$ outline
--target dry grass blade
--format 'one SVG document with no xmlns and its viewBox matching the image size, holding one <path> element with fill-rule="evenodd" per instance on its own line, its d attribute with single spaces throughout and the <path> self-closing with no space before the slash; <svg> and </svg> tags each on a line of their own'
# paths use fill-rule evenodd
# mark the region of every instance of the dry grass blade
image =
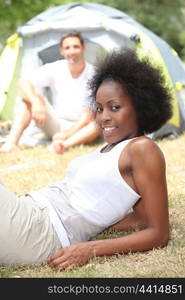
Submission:
<svg viewBox="0 0 185 300">
<path fill-rule="evenodd" d="M 41 278 L 48 277 L 83 278 L 104 277 L 151 277 L 160 278 L 164 277 L 169 278 L 185 277 L 185 156 L 184 152 L 185 146 L 185 135 L 183 135 L 174 140 L 163 140 L 157 142 L 163 151 L 166 158 L 167 170 L 167 176 L 169 195 L 170 221 L 171 227 L 171 239 L 167 247 L 146 252 L 108 257 L 95 258 L 85 265 L 63 272 L 59 272 L 52 270 L 47 266 L 7 268 L 1 268 L 0 273 L 0 277 L 36 277 Z M 96 148 L 97 144 L 76 147 L 61 155 L 49 153 L 45 147 L 41 146 L 30 149 L 26 148 L 20 151 L 0 154 L 1 165 L 0 174 L 1 179 L 10 189 L 18 194 L 22 194 L 29 191 L 46 185 L 57 180 L 62 179 L 65 174 L 65 170 L 69 162 L 75 157 L 89 152 Z M 106 234 L 103 238 L 107 238 Z"/>
</svg>

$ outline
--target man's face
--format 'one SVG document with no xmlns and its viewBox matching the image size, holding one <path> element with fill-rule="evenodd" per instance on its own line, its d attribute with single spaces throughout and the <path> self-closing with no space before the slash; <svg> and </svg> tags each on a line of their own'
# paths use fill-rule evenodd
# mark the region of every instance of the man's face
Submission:
<svg viewBox="0 0 185 300">
<path fill-rule="evenodd" d="M 67 59 L 69 64 L 75 64 L 83 61 L 84 59 L 84 46 L 81 42 L 78 37 L 69 37 L 65 39 L 64 38 L 61 49 L 61 54 Z"/>
</svg>

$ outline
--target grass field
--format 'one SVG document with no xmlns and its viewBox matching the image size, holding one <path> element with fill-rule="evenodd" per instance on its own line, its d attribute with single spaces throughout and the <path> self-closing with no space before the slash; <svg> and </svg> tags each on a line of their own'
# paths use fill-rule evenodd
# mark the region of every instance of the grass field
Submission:
<svg viewBox="0 0 185 300">
<path fill-rule="evenodd" d="M 69 278 L 95 278 L 99 277 L 104 278 L 112 278 L 127 277 L 134 278 L 138 277 L 147 278 L 171 278 L 185 277 L 185 134 L 174 140 L 163 140 L 157 142 L 165 154 L 167 166 L 167 176 L 169 196 L 170 225 L 171 231 L 171 238 L 167 246 L 163 248 L 145 252 L 123 255 L 115 255 L 111 257 L 104 257 L 92 259 L 86 265 L 62 272 L 55 271 L 46 266 L 39 266 L 8 268 L 0 267 L 0 278 L 31 278 L 35 277 L 40 278 L 54 277 Z M 97 143 L 86 146 L 80 146 L 69 150 L 62 155 L 53 154 L 48 152 L 46 147 L 40 146 L 33 148 L 29 148 L 9 153 L 0 154 L 1 167 L 0 172 L 0 178 L 12 191 L 18 194 L 22 194 L 29 191 L 46 185 L 60 179 L 65 175 L 65 171 L 68 164 L 74 157 L 89 152 L 97 147 Z M 106 238 L 110 236 L 103 234 L 96 238 Z"/>
</svg>

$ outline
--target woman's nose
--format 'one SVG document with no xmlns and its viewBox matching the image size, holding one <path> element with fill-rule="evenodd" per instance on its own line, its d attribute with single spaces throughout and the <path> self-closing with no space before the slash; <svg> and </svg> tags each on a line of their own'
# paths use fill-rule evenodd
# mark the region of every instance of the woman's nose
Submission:
<svg viewBox="0 0 185 300">
<path fill-rule="evenodd" d="M 102 113 L 102 121 L 106 121 L 111 119 L 110 113 L 109 113 L 107 109 L 104 109 Z"/>
</svg>

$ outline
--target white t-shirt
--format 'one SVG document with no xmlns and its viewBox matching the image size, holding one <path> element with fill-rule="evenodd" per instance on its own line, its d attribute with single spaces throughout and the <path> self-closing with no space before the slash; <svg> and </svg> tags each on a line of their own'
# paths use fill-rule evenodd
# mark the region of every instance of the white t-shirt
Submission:
<svg viewBox="0 0 185 300">
<path fill-rule="evenodd" d="M 47 87 L 51 88 L 52 96 L 52 103 L 55 110 L 58 116 L 63 119 L 74 121 L 78 119 L 83 111 L 89 107 L 88 91 L 87 86 L 87 81 L 92 77 L 94 70 L 93 66 L 87 62 L 85 62 L 85 67 L 83 71 L 78 78 L 73 78 L 69 70 L 67 60 L 58 60 L 58 61 L 51 63 L 46 64 L 38 68 L 38 70 L 30 75 L 29 79 L 37 88 L 41 89 Z"/>
</svg>

